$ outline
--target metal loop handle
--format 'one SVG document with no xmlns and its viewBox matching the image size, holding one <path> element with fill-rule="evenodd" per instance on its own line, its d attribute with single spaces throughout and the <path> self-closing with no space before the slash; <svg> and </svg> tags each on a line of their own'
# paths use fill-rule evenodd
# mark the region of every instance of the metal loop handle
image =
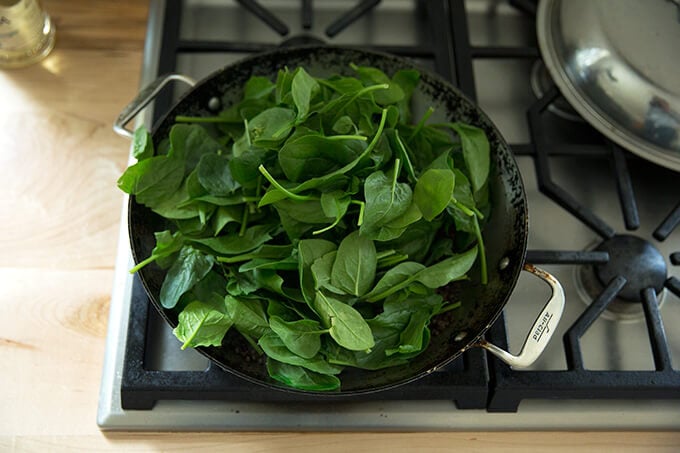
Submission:
<svg viewBox="0 0 680 453">
<path fill-rule="evenodd" d="M 520 353 L 516 356 L 485 340 L 480 341 L 474 345 L 486 349 L 508 365 L 518 368 L 525 368 L 533 364 L 543 352 L 554 332 L 556 326 L 561 318 L 565 304 L 565 295 L 562 286 L 554 276 L 530 264 L 525 264 L 523 270 L 529 272 L 545 281 L 552 288 L 552 295 L 535 321 L 527 337 Z"/>
<path fill-rule="evenodd" d="M 130 138 L 133 136 L 133 131 L 125 127 L 132 119 L 158 95 L 162 88 L 170 82 L 175 80 L 183 82 L 192 87 L 196 84 L 196 81 L 189 77 L 180 74 L 172 73 L 161 76 L 142 89 L 138 94 L 122 111 L 114 122 L 113 129 L 119 135 Z"/>
</svg>

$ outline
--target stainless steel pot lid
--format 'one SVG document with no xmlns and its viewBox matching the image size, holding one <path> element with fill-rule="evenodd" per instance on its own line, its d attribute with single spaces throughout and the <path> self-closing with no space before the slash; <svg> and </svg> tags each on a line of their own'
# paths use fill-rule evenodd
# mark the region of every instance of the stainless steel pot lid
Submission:
<svg viewBox="0 0 680 453">
<path fill-rule="evenodd" d="M 537 17 L 537 32 L 540 49 L 550 74 L 563 95 L 584 118 L 610 139 L 633 153 L 668 168 L 680 171 L 680 38 L 680 0 L 653 0 L 649 1 L 629 0 L 540 0 Z"/>
</svg>

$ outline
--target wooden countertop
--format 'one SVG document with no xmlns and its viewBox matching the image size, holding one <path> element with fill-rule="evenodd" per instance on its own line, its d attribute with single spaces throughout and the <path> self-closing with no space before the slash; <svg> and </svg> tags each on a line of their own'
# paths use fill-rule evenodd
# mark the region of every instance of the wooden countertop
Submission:
<svg viewBox="0 0 680 453">
<path fill-rule="evenodd" d="M 115 182 L 127 163 L 129 142 L 113 134 L 111 126 L 121 107 L 137 93 L 148 5 L 139 1 L 44 0 L 44 4 L 56 23 L 58 42 L 52 54 L 45 61 L 24 69 L 0 71 L 0 170 L 3 194 L 0 198 L 0 360 L 0 451 L 144 450 L 289 451 L 320 449 L 327 451 L 367 450 L 376 451 L 429 451 L 457 449 L 478 451 L 575 450 L 678 450 L 680 434 L 667 432 L 603 433 L 562 432 L 558 433 L 410 433 L 386 434 L 364 433 L 331 434 L 315 433 L 101 433 L 96 425 L 96 414 L 122 199 Z"/>
</svg>

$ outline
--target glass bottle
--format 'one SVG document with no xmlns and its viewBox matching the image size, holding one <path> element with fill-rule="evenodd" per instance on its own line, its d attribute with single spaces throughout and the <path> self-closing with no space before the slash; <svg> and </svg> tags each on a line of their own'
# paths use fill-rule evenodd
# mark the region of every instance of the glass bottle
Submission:
<svg viewBox="0 0 680 453">
<path fill-rule="evenodd" d="M 47 56 L 54 46 L 55 30 L 49 16 L 40 4 L 39 0 L 0 0 L 0 68 L 8 68 L 25 66 L 38 61 Z"/>
</svg>

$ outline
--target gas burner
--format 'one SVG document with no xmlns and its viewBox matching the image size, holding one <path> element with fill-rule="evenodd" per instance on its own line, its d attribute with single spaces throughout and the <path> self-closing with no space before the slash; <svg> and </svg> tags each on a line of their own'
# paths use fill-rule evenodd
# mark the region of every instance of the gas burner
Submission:
<svg viewBox="0 0 680 453">
<path fill-rule="evenodd" d="M 322 45 L 326 44 L 325 41 L 317 37 L 307 34 L 300 34 L 286 39 L 281 42 L 280 47 L 292 47 L 310 45 Z"/>
<path fill-rule="evenodd" d="M 582 266 L 577 269 L 577 285 L 581 296 L 589 304 L 598 297 L 607 284 L 616 277 L 620 276 L 626 279 L 626 283 L 613 300 L 609 304 L 602 316 L 606 319 L 625 321 L 636 321 L 644 318 L 642 303 L 642 292 L 648 288 L 654 288 L 660 306 L 665 298 L 664 284 L 667 277 L 667 266 L 663 256 L 657 248 L 648 241 L 634 235 L 616 235 L 590 248 L 596 251 L 608 252 L 610 258 L 607 263 L 590 266 Z"/>
<path fill-rule="evenodd" d="M 549 74 L 545 65 L 542 60 L 537 60 L 532 67 L 530 79 L 531 88 L 535 96 L 539 99 L 543 97 L 550 89 L 554 84 L 554 82 Z M 564 97 L 560 96 L 548 107 L 549 111 L 564 119 L 576 122 L 584 122 L 583 118 L 577 113 Z"/>
</svg>

